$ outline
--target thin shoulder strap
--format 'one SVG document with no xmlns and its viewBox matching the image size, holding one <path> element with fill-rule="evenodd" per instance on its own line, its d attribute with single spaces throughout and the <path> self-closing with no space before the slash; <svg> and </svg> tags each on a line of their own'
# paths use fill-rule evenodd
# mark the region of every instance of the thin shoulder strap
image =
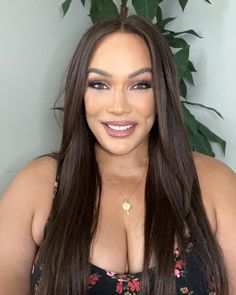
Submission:
<svg viewBox="0 0 236 295">
<path fill-rule="evenodd" d="M 58 161 L 56 175 L 54 186 L 53 196 L 53 200 L 56 196 L 57 192 L 60 182 L 61 168 L 61 162 Z"/>
</svg>

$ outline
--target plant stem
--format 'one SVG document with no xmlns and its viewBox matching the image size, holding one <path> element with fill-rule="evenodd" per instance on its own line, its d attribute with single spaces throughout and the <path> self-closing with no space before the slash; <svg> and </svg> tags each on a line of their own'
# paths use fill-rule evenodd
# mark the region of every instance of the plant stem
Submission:
<svg viewBox="0 0 236 295">
<path fill-rule="evenodd" d="M 121 7 L 120 11 L 120 15 L 121 19 L 123 19 L 127 17 L 128 13 L 128 7 L 126 5 L 122 4 L 121 3 L 120 9 Z"/>
</svg>

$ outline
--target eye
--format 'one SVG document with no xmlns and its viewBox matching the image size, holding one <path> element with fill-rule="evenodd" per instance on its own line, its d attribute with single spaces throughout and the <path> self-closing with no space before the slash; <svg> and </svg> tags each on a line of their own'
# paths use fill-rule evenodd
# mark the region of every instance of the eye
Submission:
<svg viewBox="0 0 236 295">
<path fill-rule="evenodd" d="M 152 88 L 152 83 L 149 81 L 143 80 L 145 81 L 140 81 L 133 86 L 132 87 L 133 89 L 142 90 L 146 90 Z"/>
<path fill-rule="evenodd" d="M 108 89 L 107 85 L 105 83 L 101 81 L 95 80 L 91 81 L 88 81 L 88 87 L 99 90 L 104 90 Z"/>
</svg>

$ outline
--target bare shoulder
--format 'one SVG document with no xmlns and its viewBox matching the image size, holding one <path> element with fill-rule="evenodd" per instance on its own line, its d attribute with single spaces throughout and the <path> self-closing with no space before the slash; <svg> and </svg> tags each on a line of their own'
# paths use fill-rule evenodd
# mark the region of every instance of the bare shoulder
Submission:
<svg viewBox="0 0 236 295">
<path fill-rule="evenodd" d="M 42 156 L 44 157 L 40 157 L 33 160 L 29 163 L 21 170 L 19 174 L 22 176 L 25 175 L 29 177 L 30 176 L 31 176 L 31 180 L 36 180 L 34 181 L 39 182 L 42 184 L 46 184 L 49 182 L 54 181 L 56 172 L 57 164 L 57 160 L 54 158 L 50 156 Z"/>
<path fill-rule="evenodd" d="M 51 210 L 52 198 L 55 180 L 57 165 L 57 161 L 53 157 L 45 156 L 44 157 L 38 158 L 25 165 L 18 173 L 2 197 L 1 202 L 7 206 L 11 206 L 11 210 L 25 210 L 25 214 L 31 216 L 32 224 L 32 232 L 35 243 L 38 244 L 42 236 L 42 232 L 48 216 Z"/>
<path fill-rule="evenodd" d="M 29 278 L 31 271 L 32 263 L 36 253 L 38 242 L 40 240 L 48 213 L 49 214 L 51 202 L 50 200 L 53 189 L 54 180 L 56 168 L 56 160 L 49 157 L 44 157 L 33 161 L 22 168 L 9 186 L 0 200 L 0 238 L 1 242 L 0 253 L 0 278 L 1 294 L 14 294 L 16 289 L 18 294 L 29 294 Z"/>
<path fill-rule="evenodd" d="M 215 202 L 219 202 L 223 199 L 220 195 L 220 192 L 224 194 L 228 191 L 236 189 L 235 188 L 236 175 L 234 172 L 228 165 L 217 159 L 199 153 L 193 152 L 193 157 L 198 176 L 200 181 L 200 185 L 202 185 L 207 192 L 209 192 L 214 201 Z"/>
<path fill-rule="evenodd" d="M 48 156 L 43 157 L 39 158 L 33 160 L 22 168 L 17 174 L 8 188 L 6 192 L 3 197 L 3 198 L 7 195 L 16 195 L 22 198 L 28 198 L 28 201 L 32 202 L 32 205 L 34 202 L 38 203 L 45 196 L 40 192 L 44 192 L 49 190 L 54 182 L 57 164 L 56 160 Z"/>
<path fill-rule="evenodd" d="M 17 195 L 20 199 L 20 197 L 24 198 L 28 196 L 32 202 L 37 201 L 39 201 L 38 195 L 37 191 L 41 189 L 48 189 L 53 182 L 55 177 L 57 162 L 55 159 L 49 156 L 38 158 L 32 161 L 23 167 L 17 174 L 4 194 L 2 199 L 9 198 Z M 29 193 L 33 192 L 33 194 Z"/>
<path fill-rule="evenodd" d="M 230 294 L 236 294 L 236 229 L 236 175 L 229 166 L 220 161 L 207 156 L 196 153 L 193 153 L 194 160 L 199 179 L 202 192 L 203 200 L 206 204 L 210 204 L 209 207 L 213 208 L 215 217 L 215 234 L 223 253 L 229 280 Z"/>
<path fill-rule="evenodd" d="M 45 157 L 39 158 L 33 161 L 26 168 L 30 174 L 34 174 L 31 185 L 33 185 L 34 195 L 34 199 L 33 200 L 35 209 L 32 224 L 32 235 L 35 242 L 39 247 L 43 239 L 44 229 L 51 210 L 53 197 L 53 193 L 55 182 L 57 166 L 57 160 L 52 157 L 46 156 Z"/>
<path fill-rule="evenodd" d="M 197 173 L 202 194 L 203 201 L 214 231 L 217 235 L 217 227 L 224 217 L 224 214 L 222 217 L 222 208 L 227 205 L 228 206 L 236 206 L 236 175 L 228 165 L 219 160 L 199 153 L 193 152 L 193 157 Z"/>
<path fill-rule="evenodd" d="M 217 159 L 200 153 L 193 151 L 192 153 L 195 164 L 199 165 L 203 168 L 208 169 L 222 169 L 222 171 L 224 170 L 234 174 L 233 170 L 226 164 L 221 161 Z M 210 164 L 210 168 L 209 166 Z"/>
</svg>

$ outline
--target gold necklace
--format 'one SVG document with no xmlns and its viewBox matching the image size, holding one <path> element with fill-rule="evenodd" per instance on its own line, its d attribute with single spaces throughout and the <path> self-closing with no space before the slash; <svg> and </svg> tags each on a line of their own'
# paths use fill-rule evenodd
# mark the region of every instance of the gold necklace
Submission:
<svg viewBox="0 0 236 295">
<path fill-rule="evenodd" d="M 130 200 L 133 195 L 137 189 L 141 182 L 145 174 L 146 170 L 147 169 L 145 169 L 143 174 L 141 178 L 138 182 L 128 198 L 124 196 L 124 195 L 119 188 L 118 184 L 114 182 L 112 182 L 112 186 L 113 184 L 119 192 L 124 198 L 124 202 L 123 200 L 122 205 L 121 207 L 128 216 L 130 214 L 129 210 L 130 211 L 132 207 L 132 203 L 131 205 Z M 108 179 L 107 175 L 104 173 L 105 174 L 107 179 Z"/>
</svg>

